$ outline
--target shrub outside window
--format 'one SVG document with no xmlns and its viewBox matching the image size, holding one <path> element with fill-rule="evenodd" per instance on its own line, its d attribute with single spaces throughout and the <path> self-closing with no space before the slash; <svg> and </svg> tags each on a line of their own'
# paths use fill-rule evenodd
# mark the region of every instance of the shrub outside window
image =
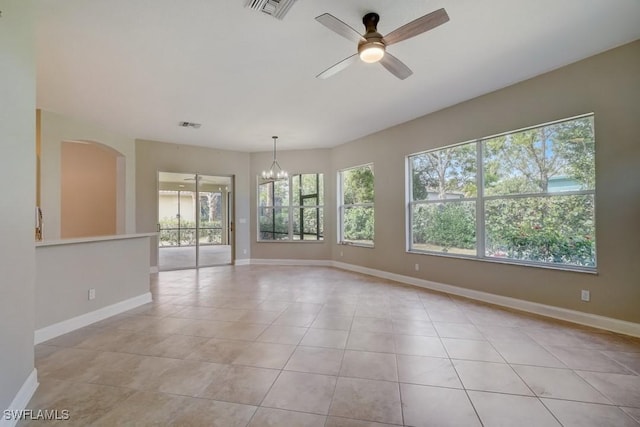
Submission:
<svg viewBox="0 0 640 427">
<path fill-rule="evenodd" d="M 368 246 L 374 246 L 374 181 L 373 164 L 365 165 L 342 170 L 338 172 L 339 196 L 338 216 L 339 220 L 338 243 Z"/>
<path fill-rule="evenodd" d="M 596 264 L 595 224 L 595 150 L 593 114 L 577 117 L 413 155 L 407 157 L 410 187 L 408 213 L 410 225 L 409 251 L 436 253 L 573 269 L 595 270 Z"/>
<path fill-rule="evenodd" d="M 324 201 L 323 174 L 297 174 L 283 180 L 264 180 L 258 177 L 258 241 L 323 241 L 323 221 Z"/>
</svg>

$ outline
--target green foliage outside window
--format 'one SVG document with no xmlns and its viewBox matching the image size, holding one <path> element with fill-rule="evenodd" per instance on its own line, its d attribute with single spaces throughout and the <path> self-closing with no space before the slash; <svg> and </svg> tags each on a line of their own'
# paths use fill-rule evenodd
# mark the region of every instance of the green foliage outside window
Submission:
<svg viewBox="0 0 640 427">
<path fill-rule="evenodd" d="M 412 249 L 417 250 L 466 254 L 484 257 L 508 259 L 538 263 L 595 267 L 596 261 L 594 194 L 595 190 L 595 146 L 592 115 L 573 119 L 416 155 L 410 157 L 411 187 Z M 484 235 L 484 253 L 477 253 L 476 237 L 480 229 Z M 476 214 L 479 208 L 485 221 L 477 224 Z M 479 161 L 484 175 L 478 178 Z M 477 144 L 482 145 L 478 156 Z"/>
<path fill-rule="evenodd" d="M 342 219 L 341 241 L 360 244 L 373 245 L 374 237 L 374 177 L 372 165 L 366 165 L 345 170 L 340 173 L 341 179 L 342 196 L 341 211 Z"/>
<path fill-rule="evenodd" d="M 192 246 L 196 244 L 196 226 L 195 221 L 179 220 L 176 218 L 164 218 L 160 220 L 160 246 Z M 200 244 L 222 244 L 222 225 L 221 221 L 202 221 L 200 225 Z"/>
</svg>

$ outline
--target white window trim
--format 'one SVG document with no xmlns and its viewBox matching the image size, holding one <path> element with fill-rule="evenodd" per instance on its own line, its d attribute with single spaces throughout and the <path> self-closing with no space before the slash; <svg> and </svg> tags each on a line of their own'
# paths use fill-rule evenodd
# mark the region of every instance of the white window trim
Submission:
<svg viewBox="0 0 640 427">
<path fill-rule="evenodd" d="M 293 195 L 291 190 L 293 178 L 300 175 L 318 175 L 322 177 L 323 182 L 322 186 L 324 190 L 324 173 L 320 172 L 301 172 L 292 174 L 286 178 L 289 188 L 288 192 L 289 196 L 288 204 L 285 206 L 260 206 L 260 185 L 265 183 L 261 177 L 257 175 L 257 185 L 256 198 L 257 202 L 256 217 L 257 226 L 256 239 L 256 243 L 295 243 L 312 244 L 323 243 L 325 240 L 324 232 L 322 240 L 310 240 L 294 239 L 293 225 L 294 223 L 294 210 L 302 208 L 307 209 L 322 209 L 322 219 L 324 222 L 325 204 L 317 205 L 292 205 Z M 288 209 L 288 230 L 287 239 L 278 240 L 274 239 L 261 239 L 260 220 L 260 209 L 262 208 L 276 209 L 274 208 Z M 322 199 L 324 200 L 325 196 L 324 193 Z M 324 223 L 323 228 L 324 231 Z"/>
<path fill-rule="evenodd" d="M 565 271 L 598 274 L 597 251 L 595 257 L 595 265 L 591 267 L 565 264 L 556 264 L 523 260 L 493 257 L 486 255 L 485 238 L 485 213 L 484 205 L 486 201 L 497 200 L 542 197 L 560 197 L 580 195 L 594 195 L 594 223 L 596 222 L 595 213 L 595 200 L 596 192 L 595 187 L 591 190 L 570 191 L 553 193 L 545 192 L 484 196 L 484 179 L 483 145 L 485 141 L 501 136 L 538 128 L 588 117 L 595 117 L 594 112 L 558 120 L 505 132 L 481 138 L 410 154 L 405 157 L 405 182 L 407 186 L 405 191 L 407 215 L 406 240 L 406 252 L 408 253 L 466 259 L 512 265 L 519 265 Z M 476 142 L 476 197 L 446 200 L 413 200 L 413 174 L 411 158 L 423 154 L 464 145 Z M 446 203 L 464 202 L 465 201 L 474 201 L 476 205 L 476 255 L 470 255 L 415 249 L 413 247 L 413 207 L 419 204 Z"/>
<path fill-rule="evenodd" d="M 375 221 L 374 224 L 374 235 L 371 243 L 365 243 L 344 239 L 344 214 L 345 208 L 362 207 L 372 208 L 374 211 L 374 222 L 375 220 L 375 177 L 374 162 L 344 168 L 337 172 L 337 195 L 336 199 L 337 205 L 337 216 L 338 220 L 337 235 L 337 244 L 344 245 L 368 248 L 375 248 Z M 374 202 L 368 203 L 346 204 L 343 203 L 344 197 L 344 188 L 343 173 L 352 170 L 369 166 L 374 174 Z"/>
</svg>

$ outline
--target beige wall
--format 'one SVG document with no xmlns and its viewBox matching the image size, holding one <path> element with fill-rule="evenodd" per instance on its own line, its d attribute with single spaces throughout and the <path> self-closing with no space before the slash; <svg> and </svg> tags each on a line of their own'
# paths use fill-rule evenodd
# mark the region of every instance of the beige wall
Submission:
<svg viewBox="0 0 640 427">
<path fill-rule="evenodd" d="M 278 162 L 291 175 L 302 173 L 323 173 L 325 194 L 324 229 L 325 240 L 320 242 L 257 242 L 257 179 L 263 170 L 269 167 L 273 159 L 273 153 L 251 153 L 251 172 L 249 177 L 251 184 L 250 202 L 251 210 L 251 259 L 305 259 L 318 260 L 329 259 L 331 254 L 331 246 L 335 239 L 335 230 L 333 226 L 335 214 L 335 174 L 331 168 L 331 149 L 319 149 L 317 150 L 289 151 L 278 152 Z"/>
<path fill-rule="evenodd" d="M 136 223 L 138 232 L 153 232 L 157 231 L 158 211 L 158 172 L 189 173 L 197 173 L 202 175 L 223 176 L 235 176 L 234 208 L 235 212 L 234 225 L 235 233 L 235 259 L 248 259 L 250 255 L 249 224 L 249 167 L 250 157 L 248 153 L 236 152 L 152 141 L 136 140 L 136 156 L 139 160 L 136 165 Z M 157 266 L 158 251 L 157 244 L 157 238 L 151 238 L 151 266 Z"/>
<path fill-rule="evenodd" d="M 636 42 L 538 77 L 380 132 L 336 148 L 332 152 L 334 170 L 373 161 L 375 169 L 376 233 L 375 249 L 370 249 L 333 245 L 333 259 L 362 266 L 462 287 L 640 323 L 640 154 L 640 42 Z M 405 156 L 413 153 L 589 112 L 595 112 L 597 194 L 596 199 L 598 275 L 425 255 L 405 253 Z M 580 289 L 590 289 L 591 303 L 580 302 Z M 420 263 L 420 272 L 413 270 L 416 263 Z"/>
<path fill-rule="evenodd" d="M 129 300 L 149 294 L 149 269 L 146 261 L 149 257 L 149 237 L 130 238 L 83 242 L 58 245 L 43 245 L 36 248 L 36 266 L 37 270 L 35 303 L 36 311 L 36 329 L 44 328 L 66 320 Z M 95 290 L 95 299 L 89 301 L 88 292 L 91 287 Z"/>
<path fill-rule="evenodd" d="M 61 158 L 62 142 L 67 141 L 76 141 L 97 142 L 113 149 L 120 153 L 124 160 L 117 166 L 124 170 L 124 182 L 120 182 L 116 185 L 125 190 L 118 192 L 118 204 L 124 204 L 123 214 L 117 220 L 119 233 L 135 233 L 135 207 L 136 203 L 135 188 L 135 141 L 131 138 L 107 131 L 97 126 L 73 118 L 43 110 L 41 114 L 40 126 L 42 151 L 41 158 L 41 204 L 43 212 L 44 240 L 55 240 L 61 238 L 61 181 L 62 177 L 61 164 Z"/>
<path fill-rule="evenodd" d="M 93 143 L 63 142 L 61 150 L 61 238 L 67 238 L 117 234 L 117 152 Z"/>
<path fill-rule="evenodd" d="M 34 307 L 35 251 L 34 247 L 36 154 L 35 147 L 35 115 L 36 99 L 35 76 L 36 71 L 33 29 L 32 2 L 28 0 L 16 1 L 0 1 L 1 16 L 0 21 L 0 148 L 0 182 L 4 183 L 0 202 L 0 412 L 11 405 L 23 385 L 34 369 Z M 22 399 L 28 399 L 30 390 L 26 389 Z M 16 405 L 27 403 L 16 401 Z"/>
</svg>

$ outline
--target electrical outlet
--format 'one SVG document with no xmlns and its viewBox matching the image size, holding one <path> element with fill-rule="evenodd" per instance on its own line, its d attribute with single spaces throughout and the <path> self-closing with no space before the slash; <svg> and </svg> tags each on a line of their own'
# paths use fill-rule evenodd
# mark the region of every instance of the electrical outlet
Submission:
<svg viewBox="0 0 640 427">
<path fill-rule="evenodd" d="M 590 291 L 588 290 L 581 290 L 581 300 L 585 302 L 589 302 L 590 300 Z"/>
<path fill-rule="evenodd" d="M 247 253 L 247 249 L 243 249 L 243 254 L 246 255 Z"/>
<path fill-rule="evenodd" d="M 88 300 L 94 300 L 96 296 L 95 288 L 90 288 L 88 292 Z"/>
<path fill-rule="evenodd" d="M 415 271 L 419 271 L 420 270 L 420 266 L 417 262 L 415 265 Z"/>
</svg>

